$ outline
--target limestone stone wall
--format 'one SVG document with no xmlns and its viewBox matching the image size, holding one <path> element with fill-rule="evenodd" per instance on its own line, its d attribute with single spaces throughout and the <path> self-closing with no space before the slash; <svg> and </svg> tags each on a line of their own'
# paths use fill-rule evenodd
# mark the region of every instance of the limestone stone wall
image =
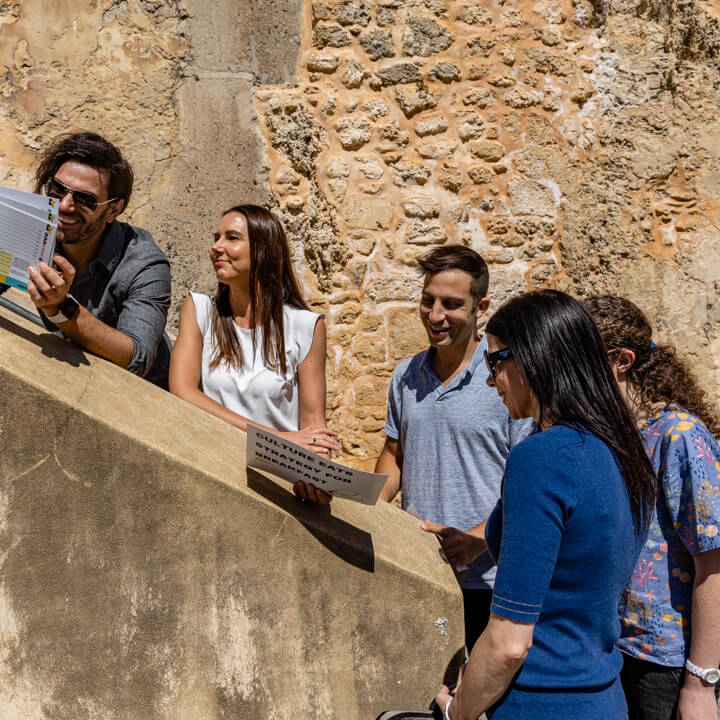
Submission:
<svg viewBox="0 0 720 720">
<path fill-rule="evenodd" d="M 720 81 L 720 12 L 714 0 L 233 0 L 56 2 L 8 0 L 0 5 L 0 66 L 6 78 L 0 103 L 0 183 L 27 187 L 37 149 L 59 130 L 84 128 L 101 130 L 129 153 L 139 179 L 129 218 L 150 228 L 174 264 L 172 331 L 179 305 L 190 289 L 211 290 L 214 280 L 205 254 L 219 211 L 243 199 L 275 205 L 289 232 L 298 269 L 313 305 L 327 314 L 329 334 L 329 419 L 342 435 L 345 461 L 371 467 L 381 445 L 387 383 L 395 364 L 425 345 L 415 310 L 421 284 L 413 260 L 429 246 L 463 242 L 480 251 L 490 263 L 493 306 L 518 290 L 550 286 L 580 294 L 610 292 L 628 295 L 652 316 L 659 338 L 672 340 L 688 355 L 709 391 L 719 398 L 720 384 Z"/>
<path fill-rule="evenodd" d="M 268 150 L 271 187 L 297 245 L 297 262 L 305 268 L 306 283 L 330 318 L 331 418 L 342 432 L 347 451 L 360 459 L 373 457 L 381 447 L 387 377 L 399 360 L 423 347 L 424 335 L 415 316 L 420 285 L 413 261 L 430 246 L 461 242 L 481 252 L 490 265 L 493 304 L 523 289 L 553 287 L 579 294 L 610 291 L 631 296 L 653 316 L 660 338 L 672 339 L 690 356 L 712 393 L 720 388 L 720 204 L 720 141 L 717 7 L 707 2 L 640 3 L 545 0 L 489 3 L 484 0 L 319 0 L 307 3 L 297 84 L 264 88 L 255 94 Z"/>
</svg>

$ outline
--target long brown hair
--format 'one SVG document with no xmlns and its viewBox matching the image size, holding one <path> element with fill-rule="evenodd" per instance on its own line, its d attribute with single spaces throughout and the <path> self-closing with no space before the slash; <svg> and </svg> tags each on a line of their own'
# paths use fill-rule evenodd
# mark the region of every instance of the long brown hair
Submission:
<svg viewBox="0 0 720 720">
<path fill-rule="evenodd" d="M 720 422 L 717 411 L 704 401 L 704 394 L 686 363 L 678 357 L 674 348 L 666 344 L 655 345 L 652 340 L 652 329 L 646 317 L 637 306 L 625 298 L 614 296 L 594 296 L 586 299 L 584 303 L 598 327 L 608 349 L 621 348 L 634 351 L 635 359 L 628 372 L 628 380 L 637 395 L 637 400 L 646 408 L 657 402 L 675 403 L 699 417 L 715 436 L 720 435 Z"/>
<path fill-rule="evenodd" d="M 265 360 L 272 368 L 285 374 L 287 370 L 284 334 L 284 303 L 302 309 L 309 309 L 302 297 L 292 266 L 289 247 L 283 227 L 275 215 L 265 208 L 253 205 L 238 205 L 227 210 L 222 214 L 238 213 L 243 215 L 247 224 L 250 254 L 249 288 L 250 292 L 250 318 L 253 329 L 253 344 L 255 340 L 255 328 L 262 328 L 262 349 Z M 244 360 L 242 351 L 237 335 L 230 302 L 230 286 L 219 282 L 212 314 L 212 332 L 217 344 L 217 350 L 210 364 L 211 369 L 224 362 L 233 367 L 242 368 Z"/>
</svg>

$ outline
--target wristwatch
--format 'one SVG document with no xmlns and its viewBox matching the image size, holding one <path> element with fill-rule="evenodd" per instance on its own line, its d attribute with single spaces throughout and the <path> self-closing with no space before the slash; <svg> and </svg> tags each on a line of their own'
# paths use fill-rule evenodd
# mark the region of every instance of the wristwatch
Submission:
<svg viewBox="0 0 720 720">
<path fill-rule="evenodd" d="M 702 679 L 706 684 L 715 685 L 720 681 L 720 670 L 716 668 L 705 669 L 701 668 L 694 664 L 688 659 L 685 661 L 685 668 L 691 673 Z"/>
<path fill-rule="evenodd" d="M 46 319 L 55 324 L 63 323 L 74 319 L 79 311 L 80 307 L 79 302 L 70 294 L 68 294 L 58 307 L 58 312 L 53 315 L 48 315 Z"/>
</svg>

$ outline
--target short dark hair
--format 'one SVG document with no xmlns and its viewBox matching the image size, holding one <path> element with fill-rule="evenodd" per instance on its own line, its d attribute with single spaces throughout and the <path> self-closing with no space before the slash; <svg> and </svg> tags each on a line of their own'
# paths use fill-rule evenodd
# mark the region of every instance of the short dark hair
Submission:
<svg viewBox="0 0 720 720">
<path fill-rule="evenodd" d="M 65 162 L 74 161 L 99 169 L 109 171 L 108 198 L 118 198 L 124 200 L 124 207 L 127 208 L 133 185 L 133 169 L 115 146 L 98 134 L 87 132 L 80 133 L 67 133 L 55 137 L 43 152 L 35 176 L 35 192 L 41 193 L 43 188 Z"/>
<path fill-rule="evenodd" d="M 655 477 L 647 455 L 628 409 L 620 393 L 608 361 L 606 347 L 591 316 L 581 303 L 561 291 L 541 290 L 514 297 L 502 305 L 488 322 L 486 331 L 508 346 L 538 401 L 541 420 L 581 426 L 601 439 L 613 450 L 623 473 L 633 513 L 639 527 L 646 528 L 653 506 L 655 494 Z"/>
<path fill-rule="evenodd" d="M 456 269 L 462 270 L 471 275 L 471 294 L 475 304 L 481 299 L 487 295 L 489 284 L 489 272 L 486 262 L 476 251 L 461 245 L 449 245 L 432 249 L 421 256 L 418 260 L 418 264 L 426 275 L 436 273 L 447 270 Z"/>
</svg>

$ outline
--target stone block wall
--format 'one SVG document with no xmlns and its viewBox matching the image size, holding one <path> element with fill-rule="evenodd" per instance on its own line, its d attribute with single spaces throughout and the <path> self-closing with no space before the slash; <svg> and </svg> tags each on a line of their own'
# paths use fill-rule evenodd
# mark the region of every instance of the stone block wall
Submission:
<svg viewBox="0 0 720 720">
<path fill-rule="evenodd" d="M 421 285 L 414 259 L 432 245 L 462 242 L 480 251 L 490 263 L 492 307 L 525 288 L 554 287 L 580 295 L 606 291 L 630 296 L 652 316 L 659 340 L 670 339 L 689 357 L 709 392 L 720 400 L 720 205 L 720 68 L 720 12 L 711 0 L 368 0 L 176 1 L 126 0 L 75 4 L 12 0 L 0 6 L 0 63 L 6 77 L 0 111 L 0 183 L 27 187 L 37 149 L 60 129 L 99 129 L 129 153 L 139 179 L 129 218 L 150 228 L 171 259 L 174 277 L 172 331 L 179 306 L 189 290 L 211 291 L 214 283 L 206 249 L 220 211 L 242 200 L 275 206 L 288 230 L 302 283 L 313 305 L 327 314 L 329 338 L 329 421 L 341 434 L 346 462 L 370 468 L 382 444 L 386 389 L 393 367 L 426 343 L 416 310 Z"/>
<path fill-rule="evenodd" d="M 720 258 L 717 94 L 718 68 L 713 61 L 720 36 L 708 2 L 651 7 L 635 2 L 592 4 L 586 0 L 522 0 L 492 3 L 481 0 L 319 0 L 307 3 L 297 84 L 264 87 L 255 95 L 268 154 L 270 183 L 316 305 L 329 313 L 330 417 L 342 433 L 347 453 L 370 462 L 381 448 L 387 379 L 397 362 L 425 345 L 416 310 L 421 285 L 414 259 L 431 246 L 459 242 L 478 250 L 490 264 L 492 305 L 521 290 L 550 286 L 575 293 L 612 292 L 631 296 L 654 317 L 659 333 L 690 352 L 709 387 L 717 393 L 719 383 Z"/>
</svg>

